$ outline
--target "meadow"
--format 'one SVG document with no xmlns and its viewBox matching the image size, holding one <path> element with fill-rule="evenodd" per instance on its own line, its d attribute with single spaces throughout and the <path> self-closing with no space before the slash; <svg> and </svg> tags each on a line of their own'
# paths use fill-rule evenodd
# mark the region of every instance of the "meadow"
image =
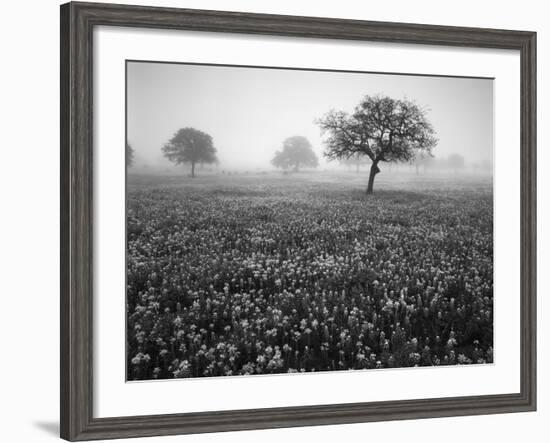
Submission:
<svg viewBox="0 0 550 443">
<path fill-rule="evenodd" d="M 443 365 L 492 363 L 493 355 L 493 211 L 491 179 L 478 176 L 432 176 L 385 172 L 377 178 L 374 195 L 365 196 L 366 172 L 257 173 L 217 174 L 199 172 L 199 177 L 129 175 L 127 201 L 127 380 L 134 380 Z"/>
</svg>

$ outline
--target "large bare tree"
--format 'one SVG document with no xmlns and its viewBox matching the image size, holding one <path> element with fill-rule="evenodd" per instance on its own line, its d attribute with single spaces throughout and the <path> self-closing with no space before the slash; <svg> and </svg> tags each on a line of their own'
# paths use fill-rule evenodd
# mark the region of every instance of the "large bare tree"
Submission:
<svg viewBox="0 0 550 443">
<path fill-rule="evenodd" d="M 422 109 L 415 103 L 406 99 L 394 99 L 390 97 L 381 95 L 371 96 L 366 95 L 351 114 L 341 111 L 332 110 L 317 121 L 325 137 L 326 148 L 324 155 L 330 160 L 364 156 L 370 158 L 371 164 L 367 189 L 368 194 L 373 193 L 374 177 L 380 172 L 379 163 L 384 162 L 405 162 L 413 160 L 420 152 L 430 155 L 437 142 L 434 129 L 426 117 L 426 111 Z"/>
</svg>

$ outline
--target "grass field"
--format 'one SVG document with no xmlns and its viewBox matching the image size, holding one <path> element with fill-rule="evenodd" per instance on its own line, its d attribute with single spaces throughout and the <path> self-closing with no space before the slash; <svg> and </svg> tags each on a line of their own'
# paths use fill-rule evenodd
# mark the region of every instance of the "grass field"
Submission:
<svg viewBox="0 0 550 443">
<path fill-rule="evenodd" d="M 487 178 L 468 176 L 449 178 L 386 172 L 377 176 L 374 195 L 365 196 L 367 172 L 270 173 L 208 174 L 192 178 L 181 176 L 129 176 L 127 210 L 128 264 L 127 313 L 128 380 L 143 379 L 440 365 L 467 364 L 492 362 L 493 331 L 493 222 L 492 181 Z"/>
</svg>

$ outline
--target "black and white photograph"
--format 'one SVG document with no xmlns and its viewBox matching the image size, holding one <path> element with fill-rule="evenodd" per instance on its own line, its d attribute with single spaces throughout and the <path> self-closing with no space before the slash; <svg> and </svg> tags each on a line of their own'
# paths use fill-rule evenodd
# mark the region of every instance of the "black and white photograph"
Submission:
<svg viewBox="0 0 550 443">
<path fill-rule="evenodd" d="M 550 419 L 550 385 L 537 375 L 550 369 L 549 324 L 550 252 L 550 202 L 543 191 L 550 188 L 550 133 L 542 123 L 550 120 L 550 9 L 542 2 L 463 1 L 455 6 L 432 0 L 371 2 L 344 0 L 253 2 L 246 0 L 97 0 L 75 1 L 31 0 L 4 3 L 2 93 L 2 288 L 1 440 L 10 443 L 99 442 L 204 443 L 359 442 L 453 443 L 542 441 Z"/>
<path fill-rule="evenodd" d="M 126 61 L 127 270 L 127 381 L 141 380 L 485 364 L 493 362 L 493 79 L 397 74 Z"/>
</svg>

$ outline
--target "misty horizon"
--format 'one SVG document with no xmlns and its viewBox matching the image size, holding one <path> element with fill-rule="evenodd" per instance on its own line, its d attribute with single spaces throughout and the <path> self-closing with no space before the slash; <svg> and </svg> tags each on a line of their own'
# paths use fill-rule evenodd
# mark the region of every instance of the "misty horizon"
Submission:
<svg viewBox="0 0 550 443">
<path fill-rule="evenodd" d="M 493 166 L 493 81 L 488 79 L 302 70 L 141 62 L 127 62 L 127 142 L 133 147 L 136 167 L 170 168 L 175 167 L 162 155 L 161 148 L 180 128 L 192 127 L 205 132 L 212 136 L 221 168 L 256 169 L 272 169 L 271 161 L 276 150 L 280 150 L 285 139 L 292 136 L 304 136 L 309 140 L 316 155 L 321 169 L 337 167 L 339 162 L 331 162 L 322 155 L 325 149 L 320 129 L 316 121 L 332 109 L 351 112 L 365 95 L 386 95 L 396 99 L 407 98 L 426 110 L 426 116 L 433 126 L 439 141 L 433 152 L 434 158 L 443 161 L 454 153 L 463 156 L 468 164 L 476 163 Z M 187 166 L 178 166 L 184 171 Z"/>
</svg>

